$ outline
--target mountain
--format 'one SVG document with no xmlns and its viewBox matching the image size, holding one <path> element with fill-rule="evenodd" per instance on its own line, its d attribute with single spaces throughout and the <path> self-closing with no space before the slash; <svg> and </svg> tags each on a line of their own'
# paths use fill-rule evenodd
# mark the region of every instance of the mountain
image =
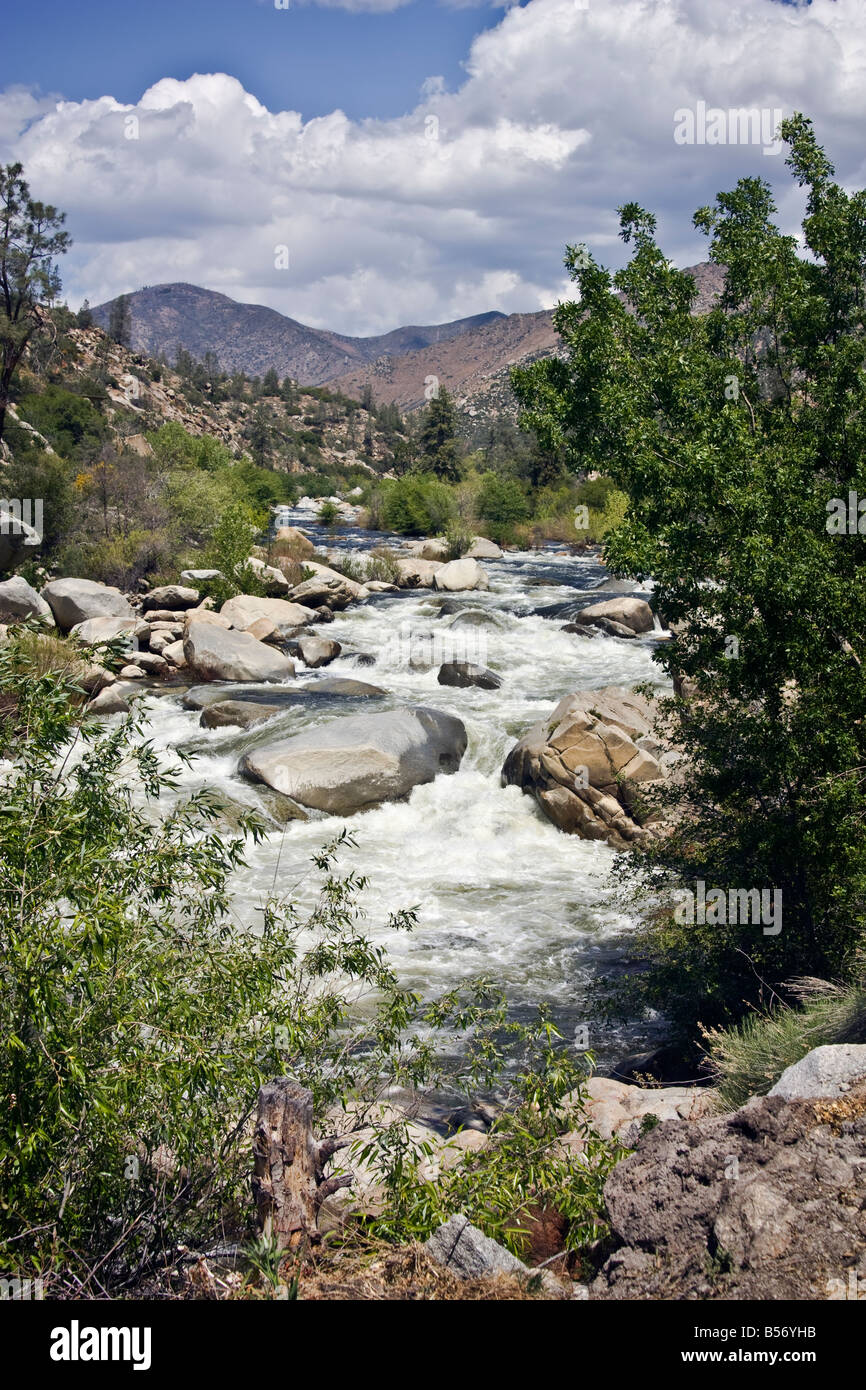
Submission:
<svg viewBox="0 0 866 1390">
<path fill-rule="evenodd" d="M 240 303 L 223 294 L 185 283 L 170 283 L 142 288 L 127 295 L 130 314 L 130 345 L 132 350 L 154 358 L 162 354 L 172 363 L 180 346 L 202 361 L 208 351 L 216 354 L 222 369 L 261 376 L 272 366 L 281 378 L 289 375 L 304 385 L 320 385 L 388 354 L 400 355 L 471 332 L 503 316 L 497 310 L 439 325 L 401 327 L 382 335 L 357 338 L 309 327 L 266 306 Z M 108 330 L 114 299 L 92 309 L 95 324 Z"/>
</svg>

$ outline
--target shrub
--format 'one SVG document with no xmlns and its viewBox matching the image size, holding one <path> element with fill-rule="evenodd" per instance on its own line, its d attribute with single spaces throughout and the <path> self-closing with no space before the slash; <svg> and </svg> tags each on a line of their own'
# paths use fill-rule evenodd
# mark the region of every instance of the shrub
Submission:
<svg viewBox="0 0 866 1390">
<path fill-rule="evenodd" d="M 430 474 L 410 474 L 387 484 L 383 491 L 380 519 L 385 527 L 398 533 L 419 535 L 442 534 L 454 516 L 455 506 L 453 490 L 445 483 Z"/>
</svg>

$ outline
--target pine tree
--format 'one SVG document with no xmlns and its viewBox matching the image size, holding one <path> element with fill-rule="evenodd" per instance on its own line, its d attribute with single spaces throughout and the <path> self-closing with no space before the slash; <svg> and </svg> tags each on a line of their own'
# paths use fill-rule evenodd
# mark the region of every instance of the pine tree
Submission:
<svg viewBox="0 0 866 1390">
<path fill-rule="evenodd" d="M 129 348 L 131 337 L 131 326 L 129 296 L 125 294 L 117 297 L 112 303 L 109 321 L 109 337 L 118 345 Z"/>
</svg>

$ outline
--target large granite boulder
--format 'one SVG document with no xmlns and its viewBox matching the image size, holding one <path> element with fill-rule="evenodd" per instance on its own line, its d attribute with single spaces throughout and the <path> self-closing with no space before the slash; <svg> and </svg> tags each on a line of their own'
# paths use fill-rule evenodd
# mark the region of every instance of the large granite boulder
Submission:
<svg viewBox="0 0 866 1390">
<path fill-rule="evenodd" d="M 455 773 L 468 744 L 462 721 L 434 709 L 413 707 L 379 713 L 348 716 L 308 730 L 279 743 L 250 750 L 242 759 L 240 771 L 263 782 L 302 805 L 337 815 L 347 815 L 378 803 L 407 796 L 414 786 L 432 781 L 439 773 Z"/>
<path fill-rule="evenodd" d="M 483 590 L 489 587 L 487 575 L 474 558 L 464 557 L 443 565 L 435 572 L 433 582 L 434 588 L 441 591 L 453 592 L 467 590 Z"/>
<path fill-rule="evenodd" d="M 296 642 L 298 653 L 306 666 L 312 669 L 316 669 L 329 664 L 339 656 L 342 650 L 341 644 L 332 639 L 311 635 L 300 637 Z"/>
<path fill-rule="evenodd" d="M 291 597 L 294 602 L 314 608 L 325 607 L 333 611 L 341 611 L 355 601 L 362 600 L 367 597 L 369 592 L 365 586 L 318 562 L 304 562 L 304 568 L 313 570 L 313 575 L 291 590 Z"/>
<path fill-rule="evenodd" d="M 534 797 L 542 810 L 560 829 L 587 839 L 604 840 L 619 849 L 657 833 L 660 823 L 655 817 L 636 819 L 635 785 L 667 777 L 674 755 L 667 753 L 651 734 L 654 718 L 653 703 L 627 689 L 610 687 L 567 696 L 557 705 L 549 719 L 533 726 L 510 751 L 503 768 L 502 785 L 515 784 Z"/>
<path fill-rule="evenodd" d="M 65 578 L 51 581 L 42 589 L 41 596 L 50 606 L 58 626 L 65 631 L 91 618 L 111 616 L 131 618 L 135 616 L 132 608 L 119 589 L 89 580 L 76 578 Z"/>
<path fill-rule="evenodd" d="M 15 576 L 0 583 L 0 622 L 6 624 L 34 618 L 48 626 L 54 626 L 54 616 L 48 604 L 27 582 L 22 576 Z"/>
<path fill-rule="evenodd" d="M 130 644 L 140 634 L 149 640 L 149 633 L 142 633 L 142 629 L 147 629 L 148 625 L 135 616 L 130 617 L 120 616 L 105 616 L 91 618 L 74 626 L 70 633 L 88 645 L 96 645 L 112 641 L 119 637 L 127 638 Z"/>
<path fill-rule="evenodd" d="M 444 566 L 441 561 L 423 559 L 413 556 L 406 556 L 397 558 L 397 568 L 399 572 L 399 584 L 401 588 L 433 588 L 435 574 Z"/>
<path fill-rule="evenodd" d="M 472 544 L 465 554 L 464 558 L 485 559 L 500 559 L 503 555 L 502 549 L 495 543 L 485 537 L 475 536 Z"/>
<path fill-rule="evenodd" d="M 653 613 L 648 603 L 641 599 L 626 596 L 595 603 L 577 612 L 575 616 L 576 623 L 583 626 L 598 625 L 604 630 L 609 630 L 609 625 L 613 624 L 626 630 L 625 634 L 617 632 L 613 635 L 639 634 L 653 630 L 654 624 Z"/>
<path fill-rule="evenodd" d="M 443 664 L 439 670 L 437 680 L 440 685 L 456 687 L 476 687 L 488 690 L 499 689 L 502 684 L 500 677 L 486 667 L 467 661 L 451 661 Z"/>
<path fill-rule="evenodd" d="M 210 623 L 193 622 L 189 626 L 183 641 L 183 655 L 192 675 L 199 680 L 245 682 L 279 682 L 295 676 L 294 663 L 280 651 L 259 641 L 245 632 L 234 630 L 227 630 Z"/>
</svg>

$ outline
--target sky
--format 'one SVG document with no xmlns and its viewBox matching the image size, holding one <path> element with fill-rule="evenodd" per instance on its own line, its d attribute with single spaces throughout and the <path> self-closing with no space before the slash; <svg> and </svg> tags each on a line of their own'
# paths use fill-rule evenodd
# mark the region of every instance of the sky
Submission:
<svg viewBox="0 0 866 1390">
<path fill-rule="evenodd" d="M 618 239 L 617 206 L 634 199 L 657 213 L 662 247 L 681 266 L 705 258 L 705 243 L 690 225 L 692 212 L 748 174 L 771 182 L 785 230 L 796 231 L 803 205 L 772 131 L 777 117 L 799 109 L 811 115 L 846 187 L 866 185 L 866 0 L 531 0 L 507 7 L 454 0 L 327 0 L 150 0 L 143 6 L 109 0 L 43 0 L 7 10 L 0 53 L 0 160 L 20 159 L 34 195 L 64 209 L 74 244 L 61 266 L 65 295 L 73 308 L 146 285 L 182 279 L 278 310 L 306 323 L 350 334 L 373 334 L 407 323 L 435 323 L 491 309 L 525 312 L 550 307 L 570 292 L 562 261 L 566 243 L 583 242 L 605 263 L 617 267 L 629 254 Z M 755 143 L 744 142 L 726 112 L 758 107 L 765 124 Z"/>
</svg>

